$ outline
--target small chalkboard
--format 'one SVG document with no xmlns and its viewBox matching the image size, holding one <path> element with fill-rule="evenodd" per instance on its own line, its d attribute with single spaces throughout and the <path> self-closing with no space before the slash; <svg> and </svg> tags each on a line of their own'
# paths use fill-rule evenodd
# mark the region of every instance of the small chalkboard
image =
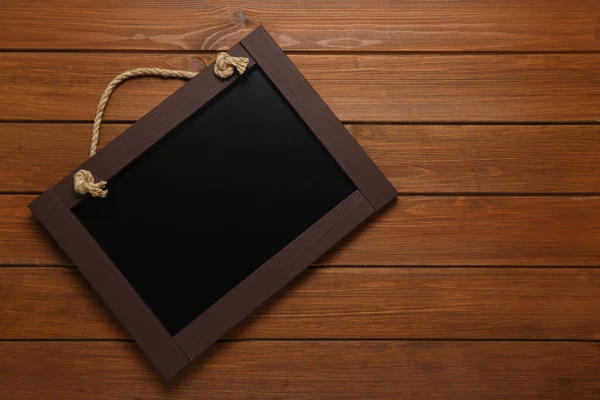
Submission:
<svg viewBox="0 0 600 400">
<path fill-rule="evenodd" d="M 256 30 L 229 51 L 232 55 L 250 58 L 247 72 L 222 80 L 206 69 L 64 179 L 33 202 L 29 207 L 71 258 L 164 376 L 169 378 L 368 217 L 395 197 L 396 191 L 262 27 Z M 82 167 L 107 182 L 108 197 L 93 198 L 75 194 L 72 187 L 73 174 Z"/>
</svg>

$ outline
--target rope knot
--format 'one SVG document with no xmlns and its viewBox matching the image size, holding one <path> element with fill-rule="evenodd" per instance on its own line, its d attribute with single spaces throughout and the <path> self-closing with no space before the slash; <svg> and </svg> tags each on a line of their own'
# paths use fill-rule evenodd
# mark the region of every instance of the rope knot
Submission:
<svg viewBox="0 0 600 400">
<path fill-rule="evenodd" d="M 216 75 L 223 79 L 230 77 L 236 69 L 240 75 L 244 73 L 249 61 L 247 57 L 234 57 L 225 52 L 220 52 L 217 56 L 214 67 L 214 71 Z"/>
<path fill-rule="evenodd" d="M 103 181 L 95 182 L 92 173 L 86 170 L 78 170 L 74 176 L 74 190 L 78 193 L 84 195 L 89 193 L 93 197 L 106 197 L 108 191 L 104 189 L 107 182 Z"/>
</svg>

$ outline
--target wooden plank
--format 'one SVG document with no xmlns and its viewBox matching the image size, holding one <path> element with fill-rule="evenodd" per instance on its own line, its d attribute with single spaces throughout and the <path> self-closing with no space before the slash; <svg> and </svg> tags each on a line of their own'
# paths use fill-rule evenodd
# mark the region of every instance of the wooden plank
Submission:
<svg viewBox="0 0 600 400">
<path fill-rule="evenodd" d="M 346 55 L 292 55 L 291 59 L 341 120 L 347 121 L 472 122 L 564 121 L 595 122 L 600 120 L 600 85 L 594 85 L 600 75 L 600 54 L 458 55 Z M 213 56 L 180 54 L 28 53 L 2 53 L 0 57 L 0 86 L 4 90 L 0 100 L 0 120 L 93 120 L 99 97 L 110 80 L 119 73 L 134 67 L 149 67 L 199 69 L 211 60 Z M 165 81 L 155 78 L 136 82 L 131 81 L 118 88 L 107 109 L 106 120 L 137 120 L 183 83 L 175 80 Z"/>
<path fill-rule="evenodd" d="M 0 143 L 0 187 L 3 192 L 42 192 L 55 184 L 88 158 L 91 135 L 91 125 L 85 124 L 5 124 L 0 124 L 2 135 Z M 107 124 L 102 127 L 100 138 L 102 146 L 123 132 L 130 125 L 115 125 Z"/>
<path fill-rule="evenodd" d="M 458 196 L 436 197 L 412 196 L 398 198 L 397 202 L 388 209 L 369 221 L 320 261 L 322 265 L 428 265 L 455 266 L 467 265 L 478 266 L 600 266 L 600 249 L 597 244 L 600 239 L 600 197 L 493 197 L 482 196 L 462 197 Z"/>
<path fill-rule="evenodd" d="M 225 337 L 246 339 L 255 338 L 332 338 L 393 339 L 397 338 L 462 339 L 561 339 L 600 340 L 600 269 L 462 268 L 318 268 L 306 271 L 290 285 L 268 301 Z M 0 339 L 123 339 L 129 337 L 75 268 L 0 268 Z"/>
<path fill-rule="evenodd" d="M 349 129 L 400 193 L 600 193 L 600 179 L 594 175 L 600 170 L 600 125 L 503 125 L 350 125 Z"/>
<path fill-rule="evenodd" d="M 600 193 L 600 157 L 600 125 L 408 125 L 346 125 L 400 193 Z M 40 192 L 53 185 L 86 159 L 91 131 L 90 124 L 0 123 L 3 138 L 0 142 L 0 186 L 3 192 Z M 106 124 L 102 129 L 101 146 L 114 138 L 130 125 L 124 124 Z"/>
<path fill-rule="evenodd" d="M 17 268 L 0 268 L 0 274 L 4 279 L 0 278 L 0 301 L 3 305 L 0 320 L 0 339 L 73 338 L 122 338 L 129 337 L 109 310 L 78 270 L 71 268 L 15 267 Z"/>
<path fill-rule="evenodd" d="M 3 2 L 3 11 L 0 15 L 0 49 L 112 49 L 191 50 L 227 49 L 260 24 L 264 24 L 280 45 L 286 50 L 319 51 L 578 51 L 600 50 L 597 22 L 599 12 L 595 0 L 581 0 L 575 3 L 565 0 L 548 2 L 543 0 L 523 1 L 482 2 L 477 0 L 450 1 L 436 0 L 372 1 L 317 0 L 298 2 L 274 1 L 266 3 L 255 0 L 198 1 L 182 4 L 175 0 L 161 1 L 133 0 L 124 4 L 116 0 L 104 1 L 100 4 L 90 0 L 64 0 L 59 4 L 41 0 L 26 1 L 11 0 Z"/>
<path fill-rule="evenodd" d="M 37 196 L 3 195 L 0 198 L 0 264 L 37 264 L 41 265 L 48 264 L 69 264 L 70 262 L 66 256 L 60 249 L 52 237 L 46 232 L 26 206 Z"/>
<path fill-rule="evenodd" d="M 438 399 L 558 399 L 597 399 L 600 388 L 597 377 L 600 372 L 600 344 L 587 342 L 499 342 L 443 341 L 251 341 L 219 343 L 168 383 L 164 382 L 151 368 L 133 343 L 113 342 L 0 342 L 0 356 L 3 361 L 0 370 L 0 396 L 4 398 L 96 400 L 100 392 L 103 398 L 185 399 L 228 399 L 332 399 L 388 399 L 409 398 Z"/>
<path fill-rule="evenodd" d="M 317 265 L 396 265 L 417 266 L 600 266 L 600 197 L 537 196 L 467 196 L 404 196 L 364 224 L 320 260 Z M 25 207 L 35 196 L 15 195 L 0 196 L 0 264 L 66 264 L 65 257 L 43 231 Z"/>
</svg>

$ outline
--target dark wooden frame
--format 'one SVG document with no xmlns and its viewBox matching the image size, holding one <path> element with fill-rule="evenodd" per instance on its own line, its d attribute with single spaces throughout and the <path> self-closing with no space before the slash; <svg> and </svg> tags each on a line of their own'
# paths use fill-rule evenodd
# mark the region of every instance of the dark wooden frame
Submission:
<svg viewBox="0 0 600 400">
<path fill-rule="evenodd" d="M 72 186 L 74 172 L 80 169 L 92 170 L 97 179 L 109 180 L 158 141 L 236 80 L 237 74 L 227 80 L 217 79 L 209 66 L 61 181 L 32 202 L 29 207 L 83 274 L 156 366 L 162 375 L 168 379 L 312 263 L 373 213 L 395 198 L 398 193 L 265 30 L 259 27 L 231 49 L 230 55 L 249 57 L 249 69 L 260 67 L 323 144 L 356 186 L 357 190 L 256 270 L 177 334 L 171 336 L 118 269 L 70 210 L 86 197 L 76 195 Z"/>
</svg>

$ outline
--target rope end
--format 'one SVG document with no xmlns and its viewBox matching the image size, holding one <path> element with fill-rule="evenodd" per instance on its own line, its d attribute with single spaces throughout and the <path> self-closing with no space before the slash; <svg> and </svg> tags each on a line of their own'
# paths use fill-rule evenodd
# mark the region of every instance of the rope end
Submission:
<svg viewBox="0 0 600 400">
<path fill-rule="evenodd" d="M 230 77 L 236 69 L 240 75 L 244 73 L 250 60 L 246 57 L 234 57 L 225 52 L 220 52 L 217 56 L 214 67 L 214 71 L 217 76 L 223 79 Z"/>
<path fill-rule="evenodd" d="M 106 181 L 95 182 L 93 176 L 90 171 L 84 170 L 78 170 L 74 176 L 73 186 L 76 192 L 82 195 L 89 194 L 93 197 L 105 198 L 109 190 L 103 189 L 107 183 Z"/>
</svg>

